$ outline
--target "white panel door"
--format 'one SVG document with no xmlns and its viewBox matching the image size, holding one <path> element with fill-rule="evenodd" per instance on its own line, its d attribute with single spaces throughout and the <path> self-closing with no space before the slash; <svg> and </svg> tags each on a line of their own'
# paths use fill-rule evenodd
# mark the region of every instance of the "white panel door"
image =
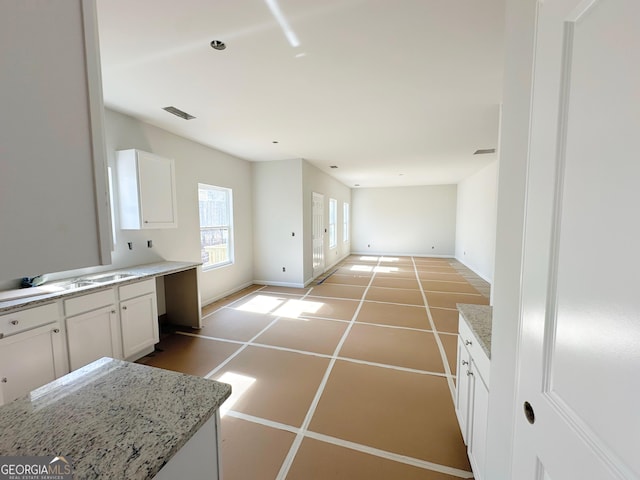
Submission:
<svg viewBox="0 0 640 480">
<path fill-rule="evenodd" d="M 324 272 L 325 263 L 324 254 L 324 195 L 314 192 L 312 192 L 312 238 L 313 244 L 312 248 L 313 258 L 313 276 L 314 278 L 320 275 Z"/>
<path fill-rule="evenodd" d="M 640 313 L 639 270 L 640 223 L 638 219 L 640 166 L 637 142 L 640 131 L 640 0 L 548 0 L 539 2 L 526 214 L 522 294 L 522 311 L 514 449 L 513 478 L 520 480 L 603 480 L 640 478 L 640 416 L 637 409 L 640 398 Z"/>
</svg>

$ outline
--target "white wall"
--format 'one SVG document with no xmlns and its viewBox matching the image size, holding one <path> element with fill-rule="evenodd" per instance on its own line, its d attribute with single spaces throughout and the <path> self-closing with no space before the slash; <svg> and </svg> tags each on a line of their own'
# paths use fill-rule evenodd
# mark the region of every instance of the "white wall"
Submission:
<svg viewBox="0 0 640 480">
<path fill-rule="evenodd" d="M 473 271 L 490 283 L 493 283 L 493 273 L 495 257 L 495 249 L 497 206 L 497 184 L 498 164 L 496 160 L 471 176 L 458 183 L 457 200 L 455 257 Z"/>
<path fill-rule="evenodd" d="M 506 47 L 499 169 L 495 272 L 494 270 L 491 376 L 488 423 L 486 469 L 485 476 L 490 479 L 512 479 L 511 468 L 514 414 L 521 414 L 521 405 L 514 405 L 515 382 L 519 328 L 521 287 L 520 280 L 521 272 L 525 193 L 527 163 L 532 76 L 534 61 L 533 48 L 537 1 L 506 0 Z"/>
<path fill-rule="evenodd" d="M 197 188 L 198 182 L 231 188 L 233 192 L 235 259 L 235 264 L 200 273 L 200 287 L 203 305 L 253 282 L 253 263 L 252 188 L 250 163 L 139 121 L 129 116 L 106 109 L 106 140 L 108 164 L 115 168 L 115 151 L 123 149 L 135 148 L 175 159 L 178 218 L 178 229 L 136 231 L 118 229 L 118 209 L 115 208 L 116 242 L 112 257 L 112 265 L 57 273 L 47 275 L 49 279 L 62 278 L 117 268 L 166 260 L 200 262 L 199 222 Z M 117 183 L 114 176 L 115 200 L 117 205 Z M 153 248 L 146 248 L 147 240 L 153 240 Z M 127 242 L 133 242 L 133 250 L 128 249 Z"/>
<path fill-rule="evenodd" d="M 254 209 L 254 280 L 262 284 L 272 284 L 284 286 L 300 286 L 304 283 L 303 262 L 303 205 L 302 182 L 302 159 L 253 163 Z M 283 267 L 287 270 L 282 272 Z"/>
<path fill-rule="evenodd" d="M 312 235 L 312 192 L 324 194 L 324 213 L 325 223 L 328 231 L 329 219 L 329 200 L 333 197 L 337 202 L 337 246 L 333 249 L 329 249 L 329 236 L 325 233 L 324 242 L 325 272 L 329 269 L 351 253 L 351 234 L 347 243 L 343 242 L 343 206 L 345 202 L 350 204 L 351 213 L 353 212 L 351 202 L 351 189 L 307 162 L 303 160 L 303 190 L 304 242 L 304 276 L 305 284 L 313 280 Z"/>
<path fill-rule="evenodd" d="M 368 253 L 375 254 L 454 256 L 455 252 L 456 206 L 456 185 L 444 185 L 440 186 L 426 186 L 379 188 L 362 188 L 353 190 L 352 195 L 353 238 L 351 247 L 353 252 L 361 254 Z"/>
</svg>

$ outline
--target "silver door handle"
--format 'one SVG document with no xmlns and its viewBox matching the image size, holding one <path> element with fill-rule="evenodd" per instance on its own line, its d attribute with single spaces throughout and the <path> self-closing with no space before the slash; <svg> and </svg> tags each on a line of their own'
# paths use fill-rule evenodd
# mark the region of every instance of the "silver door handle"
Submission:
<svg viewBox="0 0 640 480">
<path fill-rule="evenodd" d="M 0 380 L 2 384 L 3 383 L 7 383 L 8 381 L 9 380 L 5 377 L 4 377 Z"/>
<path fill-rule="evenodd" d="M 469 371 L 467 371 L 466 374 L 468 376 L 472 376 L 474 375 L 473 372 Z"/>
<path fill-rule="evenodd" d="M 19 320 L 13 320 L 9 322 L 12 326 L 13 324 L 14 326 L 19 324 Z"/>
<path fill-rule="evenodd" d="M 58 333 L 61 331 L 57 328 L 55 328 L 54 330 L 53 328 L 53 333 Z"/>
<path fill-rule="evenodd" d="M 472 342 L 468 340 L 465 340 L 465 345 L 467 346 L 472 344 Z"/>
<path fill-rule="evenodd" d="M 127 310 L 127 306 L 122 306 L 122 308 L 123 310 Z"/>
<path fill-rule="evenodd" d="M 462 365 L 465 366 L 463 365 L 468 365 L 469 363 L 468 361 L 462 360 Z"/>
</svg>

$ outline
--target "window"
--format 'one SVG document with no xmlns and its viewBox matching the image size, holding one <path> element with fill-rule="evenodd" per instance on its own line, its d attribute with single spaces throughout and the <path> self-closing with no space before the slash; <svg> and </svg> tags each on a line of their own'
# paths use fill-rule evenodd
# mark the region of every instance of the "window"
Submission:
<svg viewBox="0 0 640 480">
<path fill-rule="evenodd" d="M 348 243 L 350 239 L 349 234 L 349 203 L 343 203 L 343 241 L 344 243 Z"/>
<path fill-rule="evenodd" d="M 337 200 L 331 198 L 329 201 L 329 248 L 331 249 L 337 247 Z"/>
<path fill-rule="evenodd" d="M 232 189 L 202 184 L 198 184 L 199 211 L 201 248 L 201 257 L 204 269 L 216 267 L 233 263 L 233 239 L 232 193 Z"/>
</svg>

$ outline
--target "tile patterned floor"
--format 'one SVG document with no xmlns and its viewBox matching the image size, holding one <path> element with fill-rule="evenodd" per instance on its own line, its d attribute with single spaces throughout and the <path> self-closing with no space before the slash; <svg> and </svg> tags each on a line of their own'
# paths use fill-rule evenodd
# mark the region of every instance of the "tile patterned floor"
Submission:
<svg viewBox="0 0 640 480">
<path fill-rule="evenodd" d="M 333 269 L 333 273 L 304 289 L 253 286 L 203 308 L 204 325 L 201 330 L 177 331 L 164 336 L 155 353 L 142 359 L 142 363 L 232 383 L 234 394 L 225 404 L 222 422 L 222 466 L 225 480 L 295 480 L 366 479 L 450 480 L 472 476 L 451 400 L 455 383 L 457 315 L 455 302 L 488 304 L 488 285 L 455 260 L 434 258 L 351 256 Z"/>
</svg>

